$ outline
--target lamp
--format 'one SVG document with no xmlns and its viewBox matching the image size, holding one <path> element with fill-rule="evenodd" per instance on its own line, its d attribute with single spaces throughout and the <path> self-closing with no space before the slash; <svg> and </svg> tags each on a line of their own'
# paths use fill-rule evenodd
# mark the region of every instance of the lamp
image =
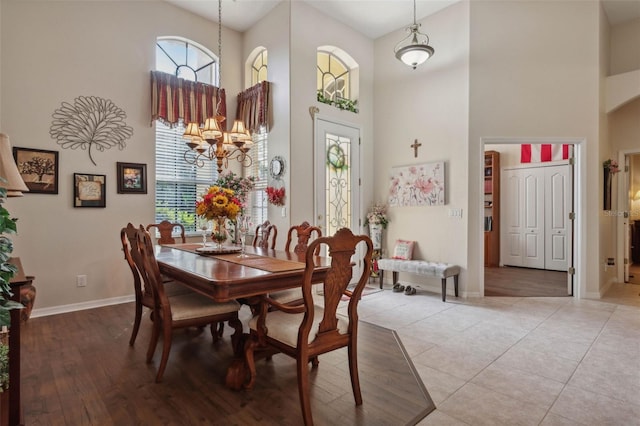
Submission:
<svg viewBox="0 0 640 426">
<path fill-rule="evenodd" d="M 406 28 L 410 33 L 406 38 L 402 40 L 395 46 L 394 50 L 396 58 L 414 69 L 432 56 L 435 51 L 433 47 L 429 46 L 429 36 L 418 31 L 421 24 L 416 23 L 416 0 L 414 0 L 414 17 L 413 24 Z"/>
<path fill-rule="evenodd" d="M 184 155 L 185 161 L 198 167 L 203 167 L 205 160 L 216 161 L 218 173 L 222 172 L 223 166 L 227 168 L 229 159 L 235 159 L 245 167 L 249 167 L 252 163 L 252 159 L 247 153 L 252 145 L 251 135 L 242 120 L 236 119 L 231 130 L 227 132 L 223 123 L 226 117 L 219 115 L 215 117 L 207 118 L 201 130 L 197 123 L 189 123 L 186 128 L 183 137 L 188 140 L 187 145 L 190 149 L 186 151 Z M 222 31 L 221 7 L 222 1 L 218 0 L 218 66 L 219 78 L 218 84 L 221 88 L 221 63 Z M 219 95 L 216 111 L 220 109 L 221 98 Z"/>
<path fill-rule="evenodd" d="M 29 190 L 22 178 L 19 172 L 13 157 L 12 150 L 9 138 L 6 134 L 0 132 L 0 177 L 4 178 L 6 181 L 0 180 L 0 187 L 7 189 L 7 197 L 16 197 L 23 196 L 22 192 L 28 192 Z"/>
</svg>

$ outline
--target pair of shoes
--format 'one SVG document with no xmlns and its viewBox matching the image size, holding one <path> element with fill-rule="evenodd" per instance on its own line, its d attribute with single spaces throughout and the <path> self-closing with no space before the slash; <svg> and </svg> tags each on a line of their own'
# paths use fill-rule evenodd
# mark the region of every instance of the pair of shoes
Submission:
<svg viewBox="0 0 640 426">
<path fill-rule="evenodd" d="M 416 289 L 410 286 L 407 286 L 405 290 L 404 289 L 405 295 L 415 295 L 416 293 Z"/>
<path fill-rule="evenodd" d="M 393 290 L 395 292 L 400 292 L 405 291 L 405 286 L 398 283 L 396 283 L 395 285 L 394 283 Z"/>
</svg>

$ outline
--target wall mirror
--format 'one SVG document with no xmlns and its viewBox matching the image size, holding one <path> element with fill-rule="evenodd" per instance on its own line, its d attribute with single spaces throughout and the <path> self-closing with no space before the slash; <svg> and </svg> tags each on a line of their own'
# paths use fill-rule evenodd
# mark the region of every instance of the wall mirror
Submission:
<svg viewBox="0 0 640 426">
<path fill-rule="evenodd" d="M 279 156 L 276 156 L 271 159 L 270 163 L 269 168 L 270 175 L 272 179 L 278 180 L 284 176 L 285 170 L 285 159 Z"/>
</svg>

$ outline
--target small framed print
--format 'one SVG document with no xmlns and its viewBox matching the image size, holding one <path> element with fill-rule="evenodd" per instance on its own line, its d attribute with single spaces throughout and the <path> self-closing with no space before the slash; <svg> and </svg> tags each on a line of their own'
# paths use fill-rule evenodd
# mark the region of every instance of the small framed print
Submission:
<svg viewBox="0 0 640 426">
<path fill-rule="evenodd" d="M 147 194 L 147 187 L 146 164 L 117 162 L 117 192 L 120 194 L 130 193 L 143 194 Z"/>
<path fill-rule="evenodd" d="M 74 173 L 74 207 L 106 207 L 106 191 L 105 187 L 106 183 L 106 176 L 104 175 L 86 174 Z"/>
<path fill-rule="evenodd" d="M 45 150 L 17 147 L 13 147 L 13 154 L 18 170 L 30 193 L 58 194 L 58 152 Z"/>
</svg>

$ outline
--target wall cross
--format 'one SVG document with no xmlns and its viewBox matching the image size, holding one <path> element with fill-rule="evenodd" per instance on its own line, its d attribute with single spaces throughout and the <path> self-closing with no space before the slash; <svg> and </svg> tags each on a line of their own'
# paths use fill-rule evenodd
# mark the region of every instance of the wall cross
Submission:
<svg viewBox="0 0 640 426">
<path fill-rule="evenodd" d="M 419 141 L 416 138 L 414 142 L 412 145 L 409 146 L 412 147 L 414 150 L 414 158 L 417 158 L 418 153 L 418 149 L 422 144 L 417 142 Z"/>
</svg>

